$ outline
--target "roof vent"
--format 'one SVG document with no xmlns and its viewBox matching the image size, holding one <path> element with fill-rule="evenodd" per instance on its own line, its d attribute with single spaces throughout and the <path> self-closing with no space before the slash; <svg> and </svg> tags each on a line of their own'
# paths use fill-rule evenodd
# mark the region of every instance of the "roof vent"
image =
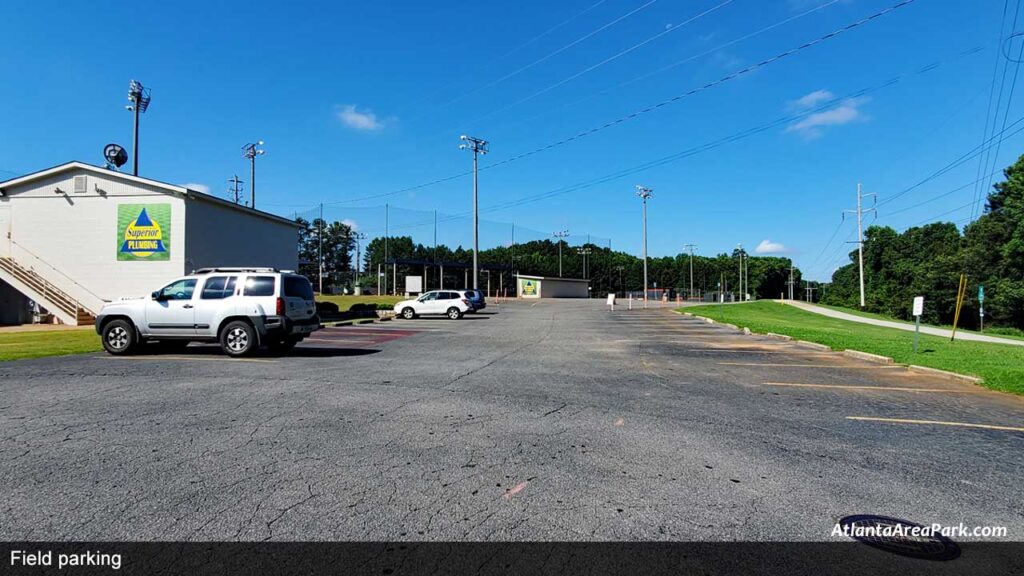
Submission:
<svg viewBox="0 0 1024 576">
<path fill-rule="evenodd" d="M 84 175 L 74 176 L 73 183 L 73 190 L 75 194 L 83 194 L 87 192 L 87 176 Z"/>
</svg>

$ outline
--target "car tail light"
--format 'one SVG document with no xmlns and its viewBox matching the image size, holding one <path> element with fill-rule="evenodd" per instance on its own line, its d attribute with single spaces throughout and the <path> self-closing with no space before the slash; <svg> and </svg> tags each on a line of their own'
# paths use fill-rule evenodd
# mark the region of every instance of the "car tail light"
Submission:
<svg viewBox="0 0 1024 576">
<path fill-rule="evenodd" d="M 285 314 L 285 303 L 284 298 L 278 297 L 276 300 L 276 315 L 281 316 Z"/>
<path fill-rule="evenodd" d="M 462 302 L 467 306 L 471 306 L 470 301 L 466 299 L 462 299 Z"/>
</svg>

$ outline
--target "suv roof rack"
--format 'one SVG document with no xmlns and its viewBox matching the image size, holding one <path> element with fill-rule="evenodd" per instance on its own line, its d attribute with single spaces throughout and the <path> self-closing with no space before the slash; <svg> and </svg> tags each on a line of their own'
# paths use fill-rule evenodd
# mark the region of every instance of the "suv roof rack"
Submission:
<svg viewBox="0 0 1024 576">
<path fill-rule="evenodd" d="M 257 273 L 276 273 L 281 271 L 274 268 L 266 267 L 212 267 L 210 268 L 201 268 L 192 271 L 192 274 L 197 275 L 203 274 L 231 272 L 242 273 L 246 273 L 250 272 Z"/>
</svg>

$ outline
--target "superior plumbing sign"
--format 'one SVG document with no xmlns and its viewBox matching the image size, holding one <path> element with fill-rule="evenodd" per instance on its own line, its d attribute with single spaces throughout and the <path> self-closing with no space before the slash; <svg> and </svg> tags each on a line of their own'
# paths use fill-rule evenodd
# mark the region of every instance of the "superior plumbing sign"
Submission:
<svg viewBox="0 0 1024 576">
<path fill-rule="evenodd" d="M 171 204 L 120 204 L 118 208 L 117 231 L 117 261 L 166 261 L 170 259 Z"/>
</svg>

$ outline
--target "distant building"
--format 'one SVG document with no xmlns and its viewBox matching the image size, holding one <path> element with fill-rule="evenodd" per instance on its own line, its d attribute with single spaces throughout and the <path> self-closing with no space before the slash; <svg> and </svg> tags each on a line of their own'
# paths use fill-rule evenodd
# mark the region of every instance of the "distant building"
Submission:
<svg viewBox="0 0 1024 576">
<path fill-rule="evenodd" d="M 145 295 L 193 269 L 217 266 L 262 266 L 296 270 L 298 225 L 290 220 L 235 204 L 197 191 L 78 162 L 71 162 L 0 183 L 0 323 L 24 322 L 31 298 L 65 324 L 90 323 L 105 301 Z"/>
<path fill-rule="evenodd" d="M 517 275 L 517 295 L 521 298 L 589 298 L 589 280 L 552 277 Z"/>
</svg>

